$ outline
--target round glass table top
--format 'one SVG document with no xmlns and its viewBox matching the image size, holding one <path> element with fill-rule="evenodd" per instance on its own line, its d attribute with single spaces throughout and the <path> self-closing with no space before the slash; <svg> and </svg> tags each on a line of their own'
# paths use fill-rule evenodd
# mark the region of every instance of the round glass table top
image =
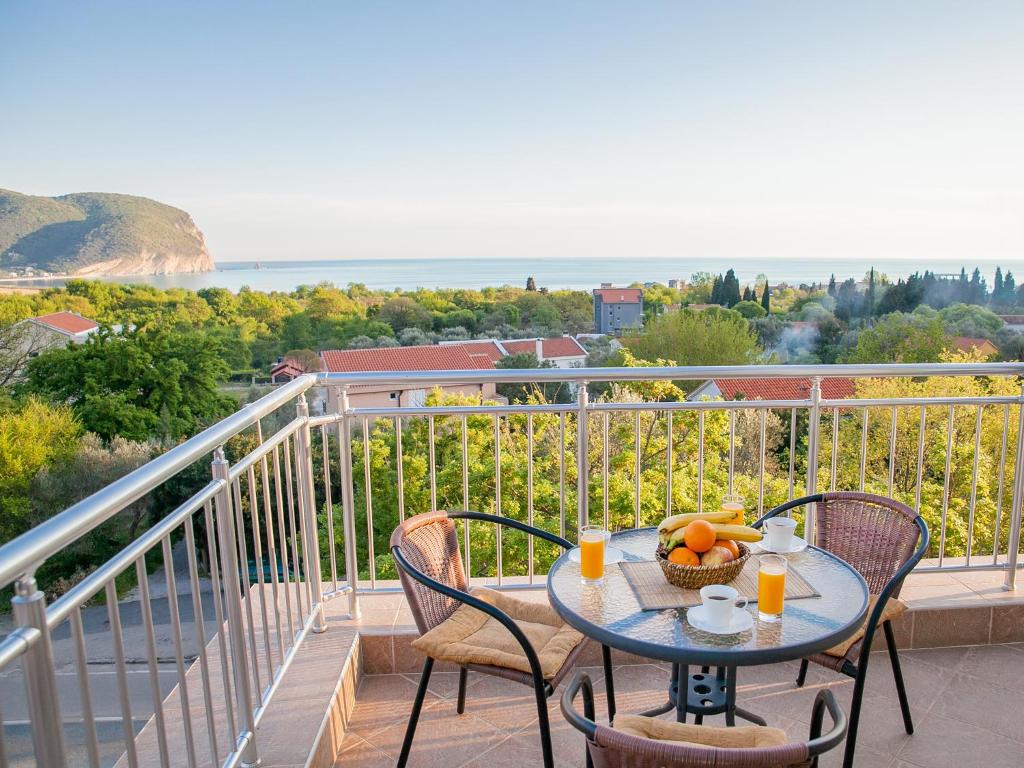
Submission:
<svg viewBox="0 0 1024 768">
<path fill-rule="evenodd" d="M 597 585 L 582 584 L 579 564 L 571 561 L 565 551 L 548 571 L 547 588 L 551 605 L 568 624 L 587 636 L 616 649 L 659 660 L 688 664 L 755 665 L 799 658 L 828 649 L 851 636 L 865 619 L 868 603 L 868 589 L 861 575 L 842 559 L 812 546 L 799 553 L 786 555 L 791 568 L 795 568 L 821 596 L 787 600 L 781 620 L 767 623 L 758 619 L 756 602 L 745 608 L 755 616 L 752 628 L 732 635 L 713 634 L 693 627 L 686 619 L 687 608 L 643 611 L 619 564 L 606 565 L 604 581 Z M 626 561 L 653 560 L 657 542 L 657 529 L 646 528 L 614 533 L 610 543 L 624 552 Z"/>
</svg>

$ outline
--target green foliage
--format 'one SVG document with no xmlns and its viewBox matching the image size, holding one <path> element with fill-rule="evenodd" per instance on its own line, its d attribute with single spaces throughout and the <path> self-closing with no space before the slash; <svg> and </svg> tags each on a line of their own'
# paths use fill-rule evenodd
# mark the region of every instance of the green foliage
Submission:
<svg viewBox="0 0 1024 768">
<path fill-rule="evenodd" d="M 747 300 L 736 304 L 732 309 L 746 319 L 760 318 L 766 316 L 767 312 L 761 304 L 755 301 Z"/>
<path fill-rule="evenodd" d="M 715 365 L 748 364 L 757 362 L 763 354 L 755 333 L 741 315 L 734 311 L 713 308 L 699 312 L 685 309 L 657 317 L 650 322 L 641 335 L 624 339 L 625 343 L 636 356 L 647 360 L 660 359 L 673 361 L 676 365 Z"/>
<path fill-rule="evenodd" d="M 941 319 L 923 317 L 917 314 L 906 314 L 897 312 L 884 316 L 872 327 L 864 330 L 859 334 L 856 346 L 846 357 L 847 363 L 908 363 L 937 362 L 946 346 L 946 338 Z"/>
</svg>

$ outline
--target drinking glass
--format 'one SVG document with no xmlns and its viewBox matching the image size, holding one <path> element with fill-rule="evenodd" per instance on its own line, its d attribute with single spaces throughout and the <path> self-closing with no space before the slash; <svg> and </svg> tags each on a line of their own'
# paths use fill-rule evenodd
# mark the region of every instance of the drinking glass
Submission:
<svg viewBox="0 0 1024 768">
<path fill-rule="evenodd" d="M 758 605 L 759 617 L 762 621 L 773 622 L 780 620 L 783 614 L 786 573 L 788 569 L 787 559 L 779 555 L 764 555 L 759 558 L 758 587 Z"/>
<path fill-rule="evenodd" d="M 731 512 L 734 518 L 728 522 L 730 524 L 745 525 L 745 513 L 743 501 L 743 497 L 737 494 L 726 494 L 721 501 L 720 508 L 720 512 Z"/>
<path fill-rule="evenodd" d="M 600 583 L 604 576 L 604 564 L 606 543 L 610 536 L 609 532 L 596 526 L 584 526 L 580 532 L 580 554 L 581 576 L 583 583 L 590 584 Z"/>
</svg>

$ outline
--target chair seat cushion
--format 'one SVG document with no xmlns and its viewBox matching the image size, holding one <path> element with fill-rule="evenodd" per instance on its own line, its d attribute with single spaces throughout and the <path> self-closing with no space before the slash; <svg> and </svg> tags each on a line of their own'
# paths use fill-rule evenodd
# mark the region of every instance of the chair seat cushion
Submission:
<svg viewBox="0 0 1024 768">
<path fill-rule="evenodd" d="M 670 741 L 721 748 L 763 748 L 783 745 L 787 743 L 786 731 L 776 728 L 760 726 L 721 727 L 672 722 L 639 715 L 617 714 L 613 724 L 615 730 L 634 736 L 660 741 Z"/>
<path fill-rule="evenodd" d="M 481 611 L 462 603 L 450 617 L 412 642 L 413 647 L 434 659 L 462 665 L 472 664 L 502 667 L 529 674 L 531 670 L 528 660 L 520 644 L 503 624 Z M 545 680 L 553 678 L 576 646 L 584 640 L 584 636 L 566 624 L 548 604 L 527 602 L 506 593 L 484 588 L 473 588 L 470 594 L 494 606 L 513 619 L 526 636 L 538 657 Z"/>
<path fill-rule="evenodd" d="M 869 618 L 874 609 L 878 599 L 877 595 L 870 595 L 867 615 L 859 628 L 851 637 L 839 644 L 825 651 L 824 654 L 838 658 L 844 658 L 852 646 L 864 637 Z M 880 618 L 879 623 L 895 618 L 907 610 L 907 605 L 896 598 L 889 598 Z"/>
</svg>

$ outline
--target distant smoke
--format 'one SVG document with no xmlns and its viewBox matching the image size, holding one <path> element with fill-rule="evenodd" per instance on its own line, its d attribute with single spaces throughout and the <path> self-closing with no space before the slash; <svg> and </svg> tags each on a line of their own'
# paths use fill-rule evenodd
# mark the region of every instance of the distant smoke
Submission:
<svg viewBox="0 0 1024 768">
<path fill-rule="evenodd" d="M 788 326 L 783 330 L 776 345 L 771 351 L 777 355 L 782 363 L 797 362 L 813 354 L 814 349 L 818 336 L 818 331 L 815 325 L 809 323 L 805 324 L 801 323 Z"/>
</svg>

